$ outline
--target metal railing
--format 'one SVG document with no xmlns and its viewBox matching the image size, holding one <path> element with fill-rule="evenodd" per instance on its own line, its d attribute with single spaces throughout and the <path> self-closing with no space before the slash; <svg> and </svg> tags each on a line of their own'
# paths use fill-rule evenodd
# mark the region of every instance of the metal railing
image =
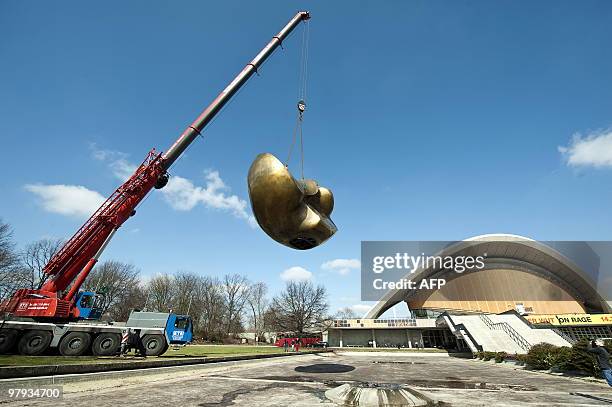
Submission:
<svg viewBox="0 0 612 407">
<path fill-rule="evenodd" d="M 524 350 L 527 351 L 533 346 L 521 335 L 511 326 L 507 322 L 502 322 L 494 323 L 488 316 L 484 314 L 480 314 L 479 317 L 485 324 L 489 329 L 496 330 L 502 330 L 516 343 Z"/>
<path fill-rule="evenodd" d="M 466 327 L 462 324 L 455 324 L 450 317 L 449 313 L 443 313 L 441 316 L 451 331 L 456 337 L 461 339 L 465 341 L 468 347 L 474 352 L 483 351 L 482 345 L 478 344 L 475 339 Z"/>
<path fill-rule="evenodd" d="M 552 331 L 559 335 L 560 336 L 569 343 L 573 345 L 573 344 L 577 342 L 576 340 L 558 328 L 552 328 Z"/>
</svg>

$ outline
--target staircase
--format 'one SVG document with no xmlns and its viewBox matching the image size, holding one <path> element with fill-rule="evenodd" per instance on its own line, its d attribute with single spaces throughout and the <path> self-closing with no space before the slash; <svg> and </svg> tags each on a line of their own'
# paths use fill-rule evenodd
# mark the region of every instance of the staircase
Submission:
<svg viewBox="0 0 612 407">
<path fill-rule="evenodd" d="M 548 343 L 557 346 L 572 346 L 572 342 L 562 337 L 559 333 L 552 329 L 538 328 L 534 328 L 523 319 L 515 314 L 503 314 L 499 315 L 490 315 L 494 322 L 501 322 L 506 323 L 514 329 L 526 340 L 533 345 L 539 343 Z"/>
<path fill-rule="evenodd" d="M 534 328 L 517 314 L 505 314 L 451 315 L 445 314 L 444 320 L 454 334 L 464 339 L 472 351 L 481 350 L 485 351 L 515 353 L 524 354 L 535 344 L 544 342 L 559 346 L 571 346 L 571 342 L 564 338 L 559 334 L 551 329 L 544 329 Z"/>
<path fill-rule="evenodd" d="M 493 322 L 490 317 L 485 314 L 478 315 L 484 323 L 491 329 L 504 331 L 523 351 L 527 352 L 532 345 L 507 322 Z"/>
</svg>

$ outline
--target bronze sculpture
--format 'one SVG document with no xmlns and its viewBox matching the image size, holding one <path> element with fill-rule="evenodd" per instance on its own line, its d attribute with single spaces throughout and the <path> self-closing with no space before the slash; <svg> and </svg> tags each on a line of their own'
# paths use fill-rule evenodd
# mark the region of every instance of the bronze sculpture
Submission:
<svg viewBox="0 0 612 407">
<path fill-rule="evenodd" d="M 329 189 L 319 186 L 316 181 L 307 179 L 297 180 L 293 177 L 285 165 L 269 152 L 258 155 L 249 170 L 248 179 L 249 195 L 253 212 L 260 227 L 272 238 L 282 244 L 295 249 L 304 250 L 313 248 L 323 243 L 333 235 L 338 229 L 329 217 L 333 209 L 334 203 L 333 194 Z"/>
</svg>

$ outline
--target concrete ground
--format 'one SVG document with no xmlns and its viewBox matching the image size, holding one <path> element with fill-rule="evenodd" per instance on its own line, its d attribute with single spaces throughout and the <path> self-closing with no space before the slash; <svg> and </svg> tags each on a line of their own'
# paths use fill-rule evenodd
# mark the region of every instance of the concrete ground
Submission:
<svg viewBox="0 0 612 407">
<path fill-rule="evenodd" d="M 324 391 L 348 382 L 406 383 L 435 399 L 454 406 L 589 406 L 612 405 L 612 388 L 603 383 L 593 383 L 574 378 L 561 377 L 527 371 L 475 360 L 436 355 L 363 354 L 354 353 L 308 355 L 278 359 L 224 363 L 144 376 L 136 374 L 115 379 L 89 380 L 64 385 L 64 396 L 62 400 L 7 401 L 10 406 L 71 406 L 78 405 L 113 406 L 121 405 L 140 406 L 198 406 L 202 407 L 242 405 L 251 406 L 306 406 L 335 405 L 326 399 Z M 595 398 L 591 398 L 569 393 L 581 393 Z M 1 402 L 7 402 L 5 394 Z"/>
</svg>

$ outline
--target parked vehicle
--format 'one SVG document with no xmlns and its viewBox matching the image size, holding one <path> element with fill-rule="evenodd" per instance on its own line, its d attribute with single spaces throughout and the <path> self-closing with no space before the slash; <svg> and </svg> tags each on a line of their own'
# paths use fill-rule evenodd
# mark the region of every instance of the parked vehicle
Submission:
<svg viewBox="0 0 612 407">
<path fill-rule="evenodd" d="M 327 341 L 317 341 L 319 342 L 312 343 L 310 346 L 310 347 L 315 348 L 327 348 L 329 345 Z"/>
<path fill-rule="evenodd" d="M 133 311 L 127 322 L 118 322 L 106 323 L 85 321 L 61 323 L 20 320 L 6 320 L 0 323 L 0 354 L 16 352 L 23 355 L 33 356 L 40 355 L 46 352 L 56 351 L 65 356 L 79 356 L 89 353 L 98 356 L 110 356 L 118 354 L 122 338 L 126 333 L 128 328 L 141 329 L 141 337 L 148 356 L 155 356 L 163 354 L 170 345 L 179 345 L 191 342 L 192 338 L 192 322 L 189 316 L 166 313 L 144 312 Z"/>
</svg>

